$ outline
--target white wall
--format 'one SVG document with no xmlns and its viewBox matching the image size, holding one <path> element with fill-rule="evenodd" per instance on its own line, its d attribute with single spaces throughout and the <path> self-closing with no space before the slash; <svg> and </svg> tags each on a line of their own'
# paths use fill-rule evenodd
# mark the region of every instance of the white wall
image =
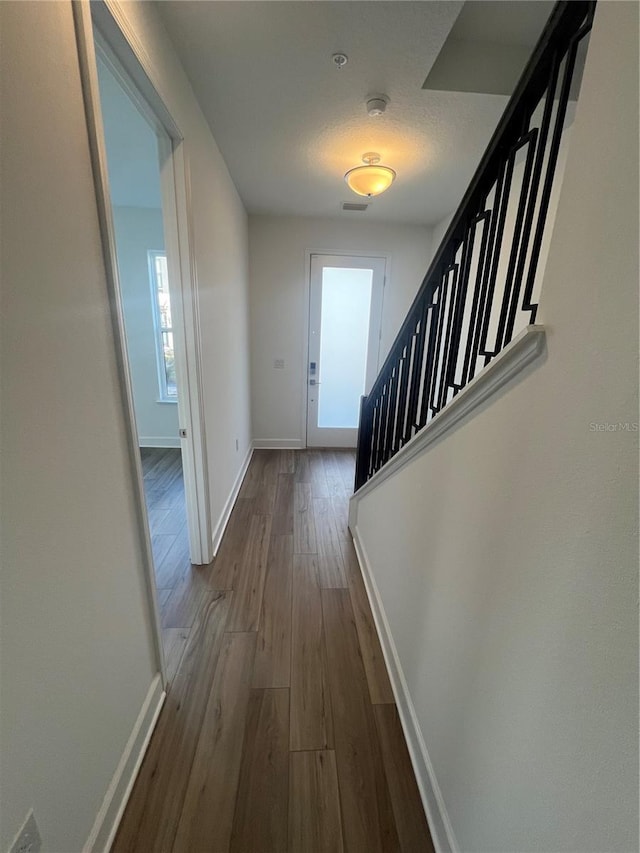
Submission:
<svg viewBox="0 0 640 853">
<path fill-rule="evenodd" d="M 433 253 L 434 255 L 441 243 L 445 233 L 451 222 L 454 214 L 454 211 L 446 216 L 439 222 L 433 226 L 432 233 Z"/>
<path fill-rule="evenodd" d="M 83 847 L 156 671 L 142 571 L 98 227 L 70 2 L 0 4 L 2 27 L 2 531 L 1 672 L 0 849 L 6 849 L 30 807 L 34 806 L 46 850 L 74 853 Z M 157 70 L 158 87 L 184 134 L 191 174 L 195 256 L 200 296 L 212 512 L 215 521 L 220 514 L 250 443 L 246 214 L 152 4 L 126 3 L 126 17 Z"/>
<path fill-rule="evenodd" d="M 81 850 L 157 669 L 151 637 L 108 305 L 70 3 L 0 3 L 2 22 L 2 482 L 0 850 L 5 852 L 30 807 L 34 807 L 46 851 Z"/>
<path fill-rule="evenodd" d="M 159 392 L 155 332 L 148 266 L 148 250 L 164 250 L 164 241 L 162 211 L 158 209 L 133 207 L 114 207 L 113 212 L 122 296 L 137 429 L 141 446 L 179 446 L 177 404 L 159 402 Z"/>
<path fill-rule="evenodd" d="M 303 373 L 307 351 L 306 326 L 308 315 L 308 275 L 306 251 L 340 254 L 389 255 L 382 321 L 381 360 L 385 357 L 425 274 L 431 257 L 431 234 L 429 228 L 352 222 L 334 219 L 251 216 L 249 222 L 251 301 L 251 356 L 253 437 L 265 441 L 285 441 L 304 446 L 306 439 L 306 416 L 303 411 Z M 275 369 L 273 365 L 276 358 L 285 359 L 285 369 Z"/>
<path fill-rule="evenodd" d="M 593 424 L 637 422 L 638 262 L 638 5 L 599 3 L 549 255 L 538 319 L 548 327 L 547 356 L 484 408 L 360 502 L 356 529 L 365 547 L 458 846 L 463 851 L 630 851 L 638 849 L 638 547 L 638 433 L 594 428 Z"/>
<path fill-rule="evenodd" d="M 154 5 L 147 2 L 128 2 L 119 7 L 128 25 L 142 44 L 153 68 L 153 82 L 184 136 L 191 177 L 192 234 L 196 265 L 202 338 L 202 361 L 211 511 L 215 528 L 251 442 L 249 372 L 247 215 Z"/>
</svg>

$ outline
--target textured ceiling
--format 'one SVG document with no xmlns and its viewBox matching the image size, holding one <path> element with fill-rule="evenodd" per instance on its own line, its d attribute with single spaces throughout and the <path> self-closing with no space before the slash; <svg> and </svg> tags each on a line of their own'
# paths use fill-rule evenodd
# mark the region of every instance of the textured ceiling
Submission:
<svg viewBox="0 0 640 853">
<path fill-rule="evenodd" d="M 434 225 L 456 207 L 507 102 L 506 96 L 423 90 L 422 86 L 463 5 L 455 0 L 410 2 L 377 2 L 345 0 L 338 2 L 260 2 L 165 0 L 157 5 L 248 212 L 255 213 L 330 216 Z M 359 163 L 363 152 L 379 151 L 383 162 L 397 170 L 397 182 L 363 214 L 340 212 L 341 202 L 359 199 L 344 184 L 343 173 Z M 366 97 L 382 92 L 391 99 L 385 116 L 369 118 L 365 110 Z M 532 4 L 500 2 L 491 14 L 518 18 L 513 8 Z M 501 24 L 507 38 L 519 38 L 532 25 Z M 347 66 L 338 72 L 330 55 L 340 51 L 350 56 Z"/>
</svg>

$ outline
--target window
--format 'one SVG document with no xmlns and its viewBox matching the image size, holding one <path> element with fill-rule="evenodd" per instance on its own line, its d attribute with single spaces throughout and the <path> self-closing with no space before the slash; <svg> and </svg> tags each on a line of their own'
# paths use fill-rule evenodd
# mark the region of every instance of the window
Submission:
<svg viewBox="0 0 640 853">
<path fill-rule="evenodd" d="M 152 305 L 155 334 L 160 401 L 167 402 L 177 402 L 177 387 L 175 367 L 174 344 L 168 278 L 168 273 L 166 255 L 164 251 L 150 250 L 148 254 L 149 271 L 152 294 Z"/>
</svg>

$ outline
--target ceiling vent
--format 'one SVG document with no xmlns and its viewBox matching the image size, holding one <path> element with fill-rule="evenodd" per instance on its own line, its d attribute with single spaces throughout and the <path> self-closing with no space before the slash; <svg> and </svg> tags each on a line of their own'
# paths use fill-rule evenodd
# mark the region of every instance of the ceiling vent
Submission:
<svg viewBox="0 0 640 853">
<path fill-rule="evenodd" d="M 341 209 L 345 211 L 360 212 L 365 212 L 370 205 L 370 203 L 362 202 L 342 202 Z"/>
</svg>

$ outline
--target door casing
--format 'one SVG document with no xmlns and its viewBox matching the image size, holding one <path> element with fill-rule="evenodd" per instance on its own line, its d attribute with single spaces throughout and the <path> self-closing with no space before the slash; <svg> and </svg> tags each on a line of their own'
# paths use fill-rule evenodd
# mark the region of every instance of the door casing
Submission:
<svg viewBox="0 0 640 853">
<path fill-rule="evenodd" d="M 176 366 L 179 388 L 178 412 L 185 484 L 191 562 L 202 564 L 210 562 L 213 556 L 204 418 L 199 317 L 195 260 L 193 256 L 189 172 L 183 136 L 154 85 L 154 73 L 134 34 L 128 31 L 126 18 L 116 0 L 78 0 L 73 6 L 80 69 L 110 305 L 135 501 L 157 663 L 166 686 L 166 674 L 157 591 L 129 369 L 109 186 L 96 63 L 96 48 L 106 57 L 137 106 L 152 124 L 163 131 L 159 146 L 165 240 L 170 279 L 178 285 L 171 290 L 173 312 L 176 316 Z"/>
<path fill-rule="evenodd" d="M 312 391 L 310 384 L 309 364 L 311 357 L 312 308 L 313 290 L 312 282 L 315 275 L 321 276 L 323 267 L 331 266 L 340 268 L 373 269 L 374 275 L 371 306 L 369 338 L 369 352 L 374 357 L 369 357 L 365 387 L 365 394 L 369 391 L 377 375 L 379 367 L 384 294 L 389 259 L 387 255 L 356 252 L 308 252 L 307 304 L 305 361 L 303 371 L 304 391 L 304 433 L 307 446 L 343 447 L 354 446 L 358 431 L 334 429 L 324 434 L 321 442 L 317 443 L 310 433 L 309 424 L 310 395 Z"/>
</svg>

